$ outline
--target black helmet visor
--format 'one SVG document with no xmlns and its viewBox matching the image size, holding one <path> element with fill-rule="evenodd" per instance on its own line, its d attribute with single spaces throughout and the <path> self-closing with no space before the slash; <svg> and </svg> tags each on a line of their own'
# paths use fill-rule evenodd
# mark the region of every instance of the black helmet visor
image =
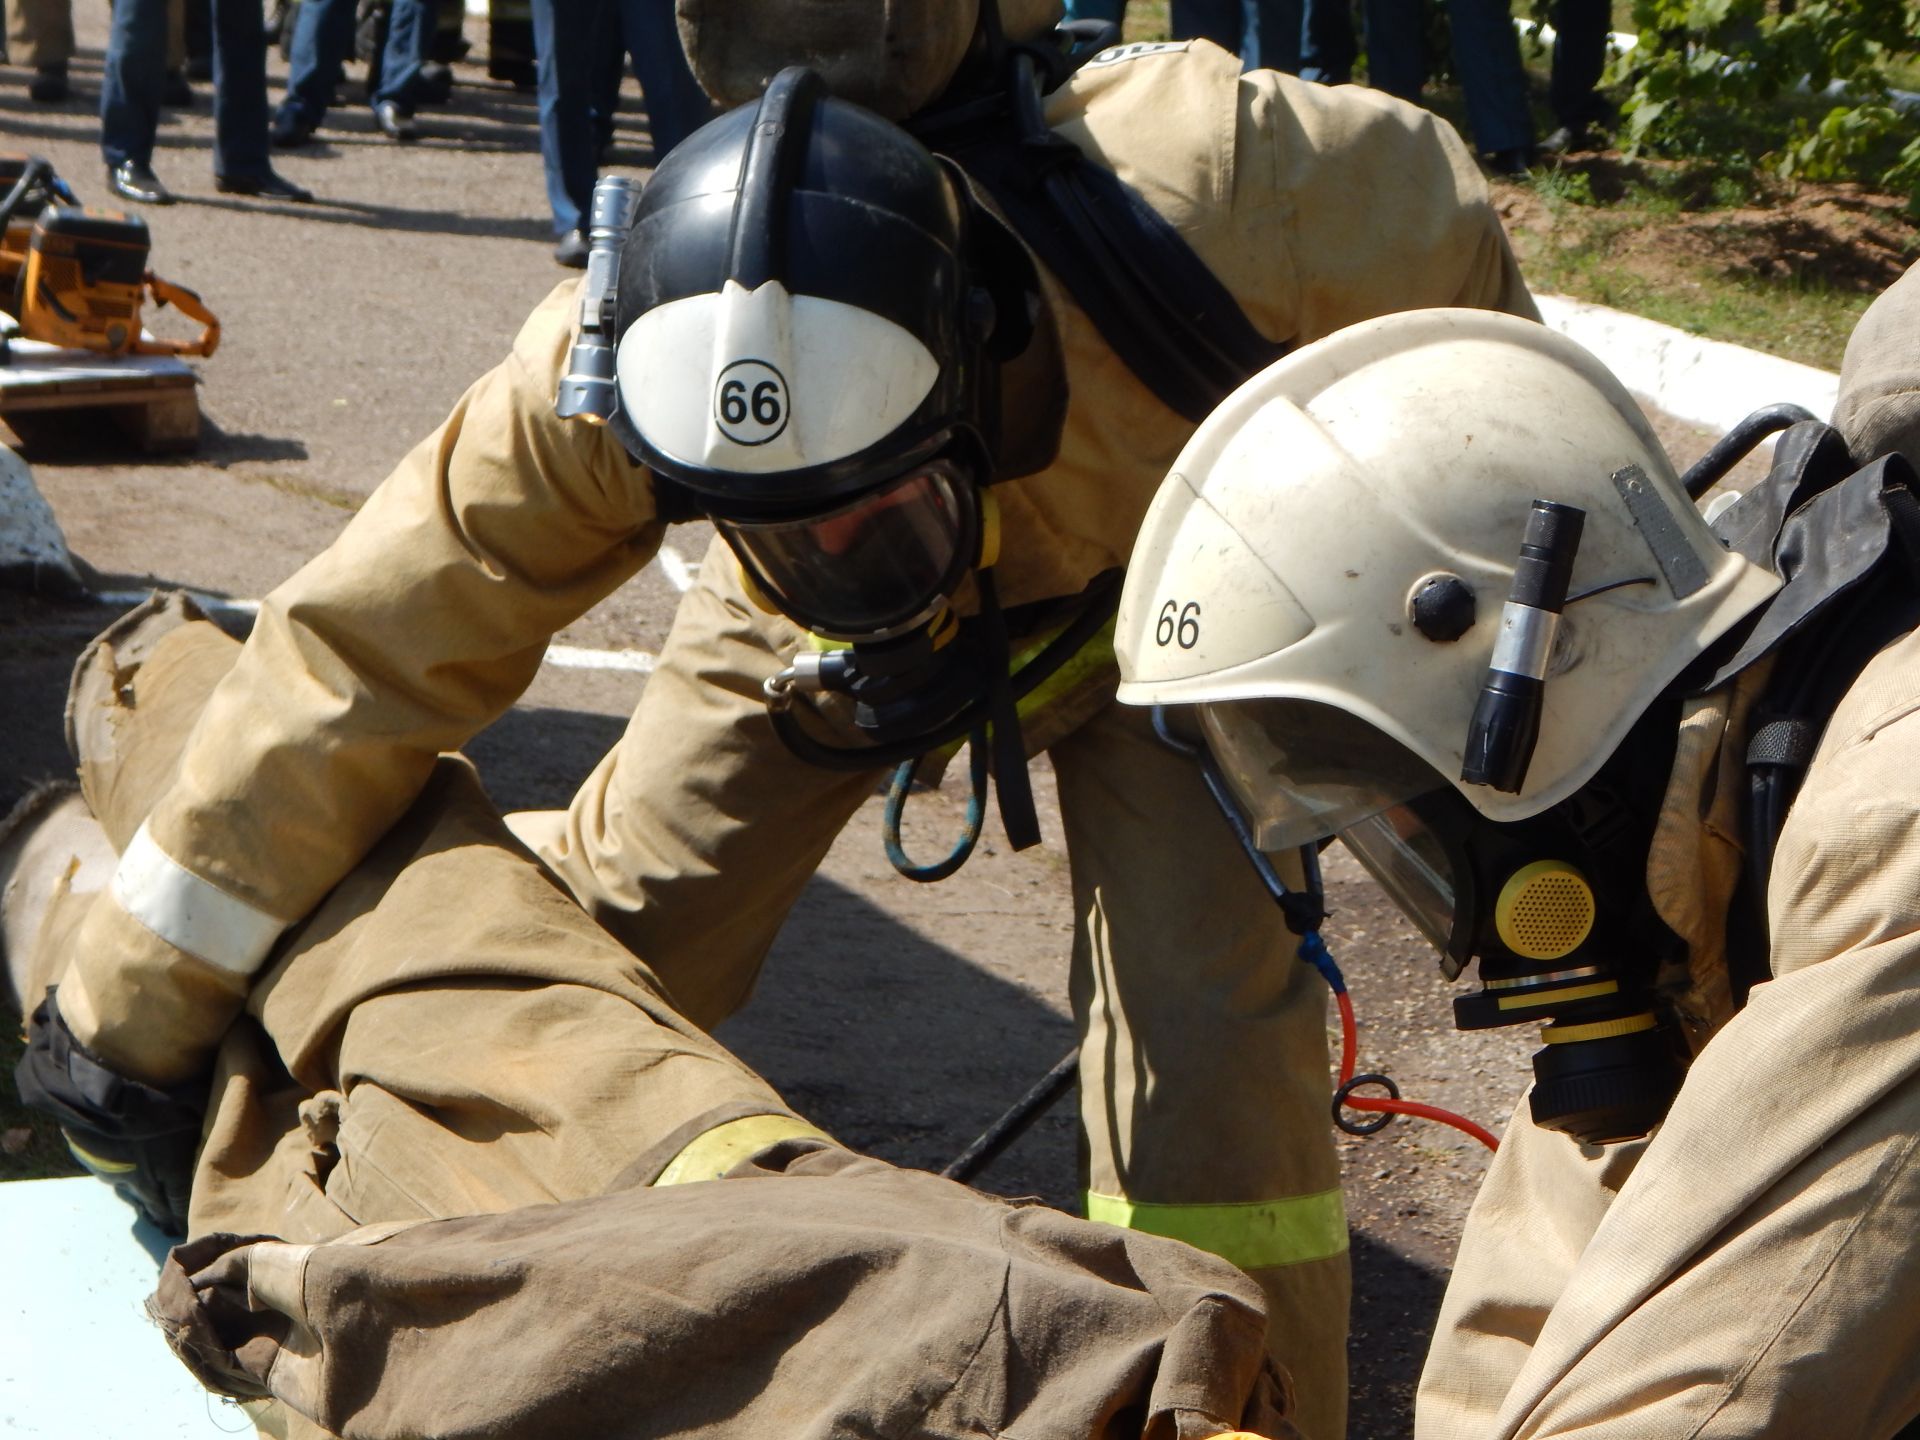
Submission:
<svg viewBox="0 0 1920 1440">
<path fill-rule="evenodd" d="M 773 602 L 792 619 L 821 636 L 850 640 L 878 638 L 920 622 L 953 590 L 977 549 L 978 519 L 974 485 L 963 468 L 952 460 L 937 457 L 823 515 L 764 522 L 715 521 L 718 529 Z"/>
</svg>

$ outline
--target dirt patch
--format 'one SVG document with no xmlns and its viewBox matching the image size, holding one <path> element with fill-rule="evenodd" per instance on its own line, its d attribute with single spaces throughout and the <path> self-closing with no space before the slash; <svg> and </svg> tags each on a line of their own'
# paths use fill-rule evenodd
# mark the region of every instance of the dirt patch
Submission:
<svg viewBox="0 0 1920 1440">
<path fill-rule="evenodd" d="M 1852 185 L 1801 184 L 1769 192 L 1763 205 L 1714 206 L 1711 177 L 1627 162 L 1615 154 L 1571 159 L 1536 181 L 1493 183 L 1494 201 L 1510 233 L 1564 249 L 1591 242 L 1595 227 L 1604 227 L 1611 256 L 1648 280 L 1683 285 L 1704 270 L 1730 279 L 1784 282 L 1871 296 L 1885 289 L 1920 256 L 1920 228 L 1909 218 L 1900 199 Z"/>
</svg>

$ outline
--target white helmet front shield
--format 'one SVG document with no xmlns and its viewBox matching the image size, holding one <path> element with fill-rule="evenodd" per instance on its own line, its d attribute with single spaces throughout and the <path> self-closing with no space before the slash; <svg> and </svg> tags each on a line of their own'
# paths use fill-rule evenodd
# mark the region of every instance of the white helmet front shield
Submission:
<svg viewBox="0 0 1920 1440">
<path fill-rule="evenodd" d="M 636 428 L 664 455 L 689 466 L 745 474 L 776 474 L 840 461 L 877 443 L 908 419 L 931 391 L 939 370 L 934 356 L 910 332 L 870 310 L 818 297 L 791 294 L 775 279 L 750 292 L 730 280 L 718 294 L 693 295 L 663 304 L 637 318 L 618 342 L 616 368 L 621 395 Z"/>
</svg>

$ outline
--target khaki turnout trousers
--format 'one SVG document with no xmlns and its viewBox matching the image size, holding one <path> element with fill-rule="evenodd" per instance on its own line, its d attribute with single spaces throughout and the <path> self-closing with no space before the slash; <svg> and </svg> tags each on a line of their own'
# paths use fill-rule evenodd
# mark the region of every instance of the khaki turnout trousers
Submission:
<svg viewBox="0 0 1920 1440">
<path fill-rule="evenodd" d="M 1036 720 L 1028 738 L 1047 749 L 1057 776 L 1077 919 L 1071 959 L 1071 998 L 1081 1037 L 1080 1102 L 1087 1143 L 1086 1212 L 1093 1218 L 1187 1240 L 1239 1264 L 1269 1296 L 1271 1350 L 1294 1378 L 1303 1433 L 1324 1440 L 1344 1431 L 1346 1325 L 1350 1286 L 1346 1228 L 1330 1125 L 1324 986 L 1305 964 L 1191 764 L 1153 738 L 1146 713 L 1116 706 L 1109 690 L 1074 713 Z M 799 630 L 746 600 L 730 553 L 716 540 L 686 597 L 630 727 L 579 792 L 569 812 L 514 816 L 514 825 L 594 917 L 648 963 L 684 1015 L 709 1028 L 744 1003 L 777 929 L 839 832 L 882 779 L 882 772 L 836 773 L 805 764 L 785 750 L 767 719 L 760 685 L 803 643 Z"/>
<path fill-rule="evenodd" d="M 72 59 L 75 47 L 70 0 L 4 0 L 8 60 L 18 66 L 64 65 Z"/>
</svg>

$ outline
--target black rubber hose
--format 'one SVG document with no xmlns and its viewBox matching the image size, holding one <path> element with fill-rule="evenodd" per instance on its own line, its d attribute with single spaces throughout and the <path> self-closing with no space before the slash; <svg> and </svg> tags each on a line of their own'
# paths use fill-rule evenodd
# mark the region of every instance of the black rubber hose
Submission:
<svg viewBox="0 0 1920 1440">
<path fill-rule="evenodd" d="M 940 1172 L 943 1177 L 966 1183 L 1002 1153 L 1071 1089 L 1077 1072 L 1078 1050 L 1076 1045 L 985 1132 Z"/>
<path fill-rule="evenodd" d="M 1757 410 L 1736 424 L 1684 473 L 1682 482 L 1688 496 L 1697 500 L 1763 440 L 1798 423 L 1819 419 L 1804 407 L 1783 401 Z"/>
</svg>

